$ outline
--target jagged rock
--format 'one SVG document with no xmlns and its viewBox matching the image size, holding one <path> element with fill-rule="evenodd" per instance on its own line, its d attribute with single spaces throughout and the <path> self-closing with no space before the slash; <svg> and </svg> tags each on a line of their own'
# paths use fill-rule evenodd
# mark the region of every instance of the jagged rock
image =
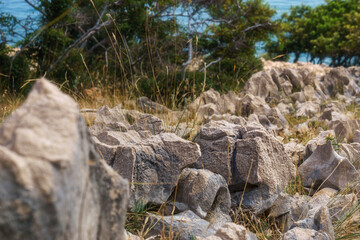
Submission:
<svg viewBox="0 0 360 240">
<path fill-rule="evenodd" d="M 348 71 L 343 67 L 337 67 L 339 68 L 334 68 L 330 70 L 330 72 L 326 74 L 323 78 L 321 82 L 322 84 L 322 89 L 324 93 L 330 96 L 335 96 L 337 92 L 343 93 L 344 91 L 344 85 L 348 85 L 350 81 L 350 77 Z"/>
<path fill-rule="evenodd" d="M 243 206 L 253 209 L 256 214 L 260 213 L 270 207 L 282 190 L 295 174 L 296 170 L 294 165 L 289 157 L 285 152 L 284 146 L 274 137 L 261 130 L 253 130 L 245 133 L 236 143 L 236 152 L 233 173 L 234 171 L 233 179 L 230 186 L 230 190 L 243 190 L 245 182 L 247 182 L 247 186 L 246 193 L 242 202 Z M 278 166 L 275 168 L 270 166 Z"/>
<path fill-rule="evenodd" d="M 166 107 L 165 106 L 155 102 L 144 96 L 142 97 L 137 98 L 136 105 L 137 103 L 138 108 L 145 112 L 165 113 L 171 112 L 171 110 Z"/>
<path fill-rule="evenodd" d="M 356 169 L 360 169 L 360 143 L 355 143 L 347 144 L 343 143 L 342 145 L 341 143 L 341 148 L 340 155 L 345 157 L 354 165 Z"/>
<path fill-rule="evenodd" d="M 269 71 L 260 71 L 260 72 L 253 74 L 250 79 L 246 82 L 244 89 L 245 94 L 251 94 L 258 97 L 262 98 L 268 101 L 270 101 L 274 99 L 279 99 L 279 90 L 277 85 L 275 84 Z"/>
<path fill-rule="evenodd" d="M 285 151 L 286 151 L 296 165 L 297 165 L 300 163 L 304 156 L 303 155 L 305 148 L 303 145 L 296 142 L 292 139 L 291 140 L 291 141 L 286 144 L 284 144 Z"/>
<path fill-rule="evenodd" d="M 314 217 L 314 221 L 315 227 L 317 231 L 322 232 L 327 235 L 329 239 L 334 240 L 335 240 L 334 228 L 333 227 L 330 216 L 328 207 L 324 206 L 317 211 Z"/>
<path fill-rule="evenodd" d="M 176 185 L 178 177 L 184 168 L 197 160 L 200 156 L 200 150 L 198 145 L 185 140 L 172 133 L 163 133 L 145 138 L 141 138 L 137 132 L 132 131 L 123 133 L 119 132 L 115 133 L 111 132 L 107 132 L 94 137 L 98 148 L 107 162 L 120 174 L 127 178 L 131 183 L 131 193 L 130 206 L 134 206 L 136 202 L 142 201 L 144 203 L 162 204 L 168 199 Z"/>
<path fill-rule="evenodd" d="M 309 202 L 309 197 L 305 196 L 293 196 L 285 193 L 281 193 L 270 209 L 268 217 L 272 218 L 276 218 L 280 224 L 282 224 L 281 228 L 284 232 L 288 231 L 293 224 L 297 221 L 305 218 L 310 208 Z"/>
<path fill-rule="evenodd" d="M 217 230 L 216 234 L 205 238 L 197 238 L 197 240 L 247 240 L 257 240 L 257 239 L 256 235 L 246 230 L 246 228 L 240 225 L 233 223 L 226 223 L 218 230 Z"/>
<path fill-rule="evenodd" d="M 259 115 L 258 118 L 259 123 L 266 129 L 270 130 L 274 130 L 277 129 L 277 126 L 271 123 L 271 122 L 268 118 L 267 116 L 263 115 Z"/>
<path fill-rule="evenodd" d="M 318 103 L 312 102 L 307 101 L 307 102 L 302 103 L 298 102 L 296 102 L 296 111 L 295 116 L 298 117 L 310 117 L 314 115 L 320 111 L 320 106 Z"/>
<path fill-rule="evenodd" d="M 301 219 L 300 219 L 292 224 L 290 232 L 296 228 L 314 230 L 315 236 L 319 234 L 323 235 L 321 239 L 326 239 L 333 240 L 335 239 L 334 232 L 329 212 L 327 205 L 330 202 L 332 193 L 329 195 L 329 190 L 325 189 L 321 190 L 318 194 L 311 199 L 301 215 L 306 217 Z"/>
<path fill-rule="evenodd" d="M 196 118 L 200 120 L 201 121 L 207 118 L 208 117 L 210 117 L 215 114 L 219 114 L 219 112 L 217 108 L 216 104 L 212 103 L 208 103 L 208 104 L 201 105 L 196 113 Z"/>
<path fill-rule="evenodd" d="M 215 173 L 222 175 L 228 183 L 232 178 L 232 171 L 231 166 L 232 156 L 234 149 L 235 145 L 235 141 L 240 137 L 240 132 L 245 126 L 233 124 L 226 121 L 211 121 L 202 127 L 197 142 L 199 144 L 202 154 L 196 163 L 192 166 L 196 168 L 204 168 L 209 170 Z"/>
<path fill-rule="evenodd" d="M 272 202 L 276 199 L 281 189 L 285 187 L 295 173 L 295 167 L 290 158 L 286 153 L 283 145 L 274 137 L 268 133 L 263 127 L 250 122 L 245 126 L 237 125 L 223 121 L 214 121 L 205 125 L 200 132 L 197 143 L 201 146 L 202 155 L 196 163 L 191 167 L 200 168 L 204 168 L 223 176 L 228 183 L 231 191 L 236 192 L 244 190 L 246 180 L 248 182 L 243 205 L 254 210 L 259 213 L 271 206 Z M 235 196 L 233 200 L 236 206 L 238 203 Z M 249 176 L 248 170 L 252 171 Z M 277 165 L 276 169 L 271 167 Z"/>
<path fill-rule="evenodd" d="M 128 183 L 105 163 L 100 157 L 95 149 L 80 113 L 77 104 L 68 96 L 62 93 L 57 87 L 46 80 L 42 79 L 37 81 L 24 104 L 13 113 L 3 124 L 0 129 L 0 239 L 112 239 L 124 239 L 124 227 L 128 197 Z"/>
<path fill-rule="evenodd" d="M 236 109 L 236 105 L 240 102 L 240 99 L 234 92 L 230 91 L 226 94 L 222 95 L 216 91 L 211 89 L 202 94 L 201 96 L 195 99 L 192 103 L 188 105 L 188 110 L 193 113 L 196 113 L 198 119 L 202 120 L 205 118 L 214 114 L 235 114 Z"/>
<path fill-rule="evenodd" d="M 356 143 L 360 143 L 360 130 L 355 130 L 353 138 L 353 142 Z"/>
<path fill-rule="evenodd" d="M 275 136 L 275 135 L 274 131 L 270 130 L 268 130 L 261 124 L 257 115 L 256 114 L 252 114 L 248 117 L 248 121 L 245 126 L 247 128 L 243 129 L 242 133 L 245 133 L 245 131 L 258 130 L 262 130 L 266 132 Z"/>
<path fill-rule="evenodd" d="M 131 233 L 126 231 L 126 238 L 124 239 L 129 240 L 144 240 L 142 238 Z"/>
<path fill-rule="evenodd" d="M 339 109 L 335 107 L 328 107 L 324 109 L 322 115 L 321 114 L 320 119 L 324 120 L 335 121 L 337 120 L 342 121 L 347 121 L 348 119 L 348 118 L 345 114 L 341 113 Z"/>
<path fill-rule="evenodd" d="M 283 240 L 331 240 L 331 238 L 323 233 L 312 229 L 307 229 L 296 227 L 295 227 L 284 234 L 284 236 Z"/>
<path fill-rule="evenodd" d="M 321 131 L 318 136 L 307 142 L 307 143 L 305 147 L 304 156 L 305 161 L 308 157 L 310 157 L 312 153 L 316 150 L 316 148 L 320 145 L 326 144 L 329 138 L 334 138 L 335 136 L 335 132 L 332 130 L 329 130 L 325 131 Z"/>
<path fill-rule="evenodd" d="M 320 202 L 325 199 L 325 200 L 322 205 L 326 205 L 328 203 L 329 199 L 335 197 L 338 193 L 340 191 L 330 188 L 322 188 L 322 189 L 318 191 L 313 194 L 313 199 L 316 199 L 317 196 L 321 201 L 314 200 L 315 203 L 316 201 L 319 206 L 319 202 Z M 326 196 L 324 197 L 318 197 L 320 196 Z"/>
<path fill-rule="evenodd" d="M 190 135 L 192 131 L 196 131 L 197 128 L 194 128 L 192 123 L 186 122 L 182 122 L 180 123 L 175 124 L 177 125 L 172 126 L 167 130 L 170 132 L 172 132 L 179 136 L 179 137 L 186 138 L 185 136 L 189 136 Z"/>
<path fill-rule="evenodd" d="M 271 115 L 272 110 L 268 104 L 267 104 L 263 98 L 256 96 L 251 95 L 253 94 L 246 94 L 243 98 L 240 105 L 239 103 L 238 108 L 236 112 L 243 116 L 248 117 L 249 115 L 254 113 L 258 115 Z"/>
<path fill-rule="evenodd" d="M 193 112 L 197 112 L 201 105 L 212 103 L 216 104 L 218 101 L 220 97 L 220 93 L 212 89 L 211 89 L 201 94 L 203 95 L 199 97 L 194 100 L 188 107 L 189 111 Z"/>
<path fill-rule="evenodd" d="M 284 81 L 282 85 L 282 88 L 286 96 L 288 96 L 292 93 L 293 87 L 293 85 L 288 81 Z"/>
<path fill-rule="evenodd" d="M 302 103 L 306 102 L 307 100 L 304 93 L 301 90 L 300 92 L 296 92 L 292 94 L 290 95 L 292 96 L 290 96 L 293 102 L 297 102 Z"/>
<path fill-rule="evenodd" d="M 282 74 L 284 77 L 284 78 L 289 80 L 295 89 L 297 89 L 301 90 L 304 86 L 303 79 L 300 73 L 294 69 L 289 68 L 285 68 L 287 69 L 284 69 Z"/>
<path fill-rule="evenodd" d="M 131 130 L 139 131 L 140 135 L 142 131 L 147 136 L 147 132 L 153 134 L 158 134 L 164 131 L 164 124 L 162 120 L 152 115 L 138 112 L 139 111 L 121 109 L 118 107 L 110 108 L 106 106 L 102 106 L 98 111 L 94 123 L 90 128 L 91 134 L 95 136 L 106 131 L 116 131 L 125 132 Z"/>
<path fill-rule="evenodd" d="M 328 187 L 340 190 L 346 187 L 351 183 L 356 184 L 354 181 L 358 179 L 359 173 L 353 165 L 345 158 L 338 155 L 333 149 L 330 140 L 326 144 L 318 146 L 314 152 L 300 167 L 300 173 L 303 185 L 310 188 L 315 189 Z"/>
<path fill-rule="evenodd" d="M 305 97 L 306 101 L 315 101 L 319 100 L 320 97 L 319 97 L 314 88 L 312 85 L 306 85 L 303 90 L 303 93 Z"/>
<path fill-rule="evenodd" d="M 272 109 L 272 114 L 269 116 L 268 117 L 271 123 L 277 126 L 278 126 L 279 129 L 286 128 L 290 127 L 289 126 L 289 124 L 285 117 L 278 108 L 277 109 L 276 107 Z"/>
<path fill-rule="evenodd" d="M 230 91 L 226 94 L 221 95 L 220 100 L 217 104 L 218 106 L 218 108 L 222 114 L 232 114 L 234 115 L 236 111 L 236 106 L 241 100 L 238 95 L 234 92 L 232 91 Z"/>
<path fill-rule="evenodd" d="M 296 110 L 291 106 L 293 105 L 289 104 L 286 104 L 282 102 L 277 105 L 277 109 L 284 115 L 287 115 Z"/>
<path fill-rule="evenodd" d="M 316 72 L 310 69 L 309 69 L 304 68 L 299 70 L 300 75 L 303 77 L 303 81 L 305 85 L 305 87 L 310 86 L 313 84 L 316 78 Z"/>
<path fill-rule="evenodd" d="M 328 205 L 329 209 L 330 216 L 333 222 L 338 221 L 339 221 L 346 218 L 350 215 L 350 218 L 354 220 L 359 219 L 360 215 L 359 211 L 357 210 L 358 208 L 358 199 L 356 195 L 352 193 L 344 195 L 337 195 L 330 200 Z"/>
<path fill-rule="evenodd" d="M 333 129 L 339 142 L 345 142 L 353 137 L 354 130 L 359 128 L 360 126 L 360 122 L 357 120 L 350 120 L 346 121 L 342 120 L 334 120 L 336 121 L 331 121 L 330 126 L 331 129 Z"/>
<path fill-rule="evenodd" d="M 288 123 L 281 111 L 276 108 L 272 108 L 266 103 L 264 99 L 257 96 L 254 96 L 250 94 L 246 94 L 248 95 L 244 96 L 240 104 L 238 103 L 236 112 L 245 117 L 249 117 L 253 114 L 255 114 L 259 117 L 259 121 L 262 118 L 263 121 L 260 121 L 268 130 L 274 128 L 272 125 L 280 127 L 287 127 Z"/>
<path fill-rule="evenodd" d="M 225 180 L 221 175 L 212 173 L 211 171 L 203 169 L 192 169 L 188 168 L 183 170 L 179 178 L 177 187 L 176 202 L 179 211 L 191 210 L 200 217 L 207 220 L 215 225 L 221 225 L 225 222 L 231 221 L 229 214 L 231 205 L 230 194 Z"/>
<path fill-rule="evenodd" d="M 246 124 L 246 120 L 242 117 L 237 116 L 228 114 L 224 114 L 220 115 L 219 114 L 215 114 L 208 118 L 206 122 L 207 123 L 211 121 L 217 121 L 226 120 L 224 121 L 229 122 L 238 125 L 245 126 Z"/>
<path fill-rule="evenodd" d="M 202 237 L 204 238 L 215 234 L 217 229 L 210 223 L 204 220 L 188 209 L 187 211 L 171 216 L 162 216 L 151 214 L 149 214 L 149 219 L 147 223 L 149 231 L 146 237 L 157 236 L 164 236 L 169 239 L 192 240 L 196 237 Z"/>
</svg>

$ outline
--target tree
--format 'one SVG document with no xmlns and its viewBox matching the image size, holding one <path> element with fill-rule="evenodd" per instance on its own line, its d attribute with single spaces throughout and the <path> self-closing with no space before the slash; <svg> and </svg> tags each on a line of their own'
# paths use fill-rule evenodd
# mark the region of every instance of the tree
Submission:
<svg viewBox="0 0 360 240">
<path fill-rule="evenodd" d="M 20 23 L 16 18 L 8 13 L 0 12 L 0 69 L 0 90 L 6 89 L 10 91 L 15 91 L 20 89 L 21 85 L 27 78 L 29 73 L 29 69 L 28 62 L 26 56 L 22 55 L 13 63 L 11 61 L 11 57 L 14 53 L 14 49 L 9 44 L 13 43 L 13 38 L 19 34 L 16 30 Z M 10 74 L 12 66 L 14 67 L 14 71 Z"/>
<path fill-rule="evenodd" d="M 358 12 L 360 0 L 327 0 L 325 4 L 312 9 L 306 6 L 295 7 L 291 8 L 290 14 L 284 14 L 280 21 L 281 30 L 277 35 L 278 42 L 272 41 L 267 44 L 267 49 L 271 56 L 280 54 L 295 53 L 295 61 L 297 61 L 301 53 L 306 53 L 310 55 L 310 61 L 317 59 L 317 63 L 321 63 L 327 58 L 331 58 L 331 66 L 347 66 L 359 64 L 359 49 L 357 43 L 359 39 L 359 30 L 358 26 L 359 16 Z"/>
<path fill-rule="evenodd" d="M 176 101 L 175 105 L 184 103 L 184 99 L 198 95 L 203 89 L 204 78 L 206 77 L 206 86 L 225 91 L 240 87 L 253 72 L 261 68 L 261 61 L 254 56 L 256 42 L 266 40 L 276 27 L 271 19 L 275 12 L 261 0 L 240 1 L 236 0 L 127 0 L 25 0 L 41 15 L 39 29 L 27 35 L 21 44 L 23 52 L 30 56 L 37 75 L 44 75 L 72 89 L 84 88 L 97 84 L 109 86 L 113 89 L 124 89 L 125 91 L 160 99 L 164 103 Z"/>
<path fill-rule="evenodd" d="M 225 90 L 229 90 L 240 86 L 255 72 L 262 68 L 262 63 L 255 55 L 256 51 L 255 44 L 260 41 L 268 40 L 270 35 L 275 32 L 276 26 L 271 19 L 274 15 L 276 11 L 271 9 L 268 4 L 264 4 L 262 0 L 256 0 L 252 1 L 219 1 L 221 5 L 212 5 L 209 9 L 209 13 L 212 18 L 217 19 L 219 23 L 210 27 L 207 29 L 208 35 L 205 50 L 209 55 L 208 59 L 214 62 L 219 61 L 219 71 L 215 72 L 221 79 L 216 87 L 217 88 L 225 84 Z"/>
</svg>

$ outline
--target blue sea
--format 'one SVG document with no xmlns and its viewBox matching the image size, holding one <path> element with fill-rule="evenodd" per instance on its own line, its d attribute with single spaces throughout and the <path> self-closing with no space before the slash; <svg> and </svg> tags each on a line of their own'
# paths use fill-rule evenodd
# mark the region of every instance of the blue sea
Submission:
<svg viewBox="0 0 360 240">
<path fill-rule="evenodd" d="M 20 20 L 25 20 L 29 16 L 37 16 L 35 10 L 24 1 L 26 0 L 0 0 L 1 4 L 0 5 L 0 11 L 9 13 L 16 17 Z M 325 3 L 325 0 L 265 0 L 270 6 L 277 10 L 276 18 L 279 18 L 283 13 L 288 12 L 291 6 L 305 4 L 314 7 L 321 4 Z M 260 42 L 257 47 L 258 47 L 258 53 L 259 55 L 263 53 L 262 45 Z M 306 56 L 302 56 L 299 61 L 307 61 Z M 23 33 L 23 30 L 19 27 L 18 31 Z M 20 39 L 12 39 L 15 41 Z M 33 2 L 37 2 L 32 0 L 31 0 Z"/>
</svg>

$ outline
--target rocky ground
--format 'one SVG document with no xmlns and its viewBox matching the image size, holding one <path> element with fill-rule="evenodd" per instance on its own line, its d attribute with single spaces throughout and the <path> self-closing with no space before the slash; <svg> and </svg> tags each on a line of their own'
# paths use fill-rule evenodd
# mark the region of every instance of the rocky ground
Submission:
<svg viewBox="0 0 360 240">
<path fill-rule="evenodd" d="M 289 63 L 264 61 L 264 70 L 253 75 L 240 94 L 232 92 L 222 95 L 211 89 L 205 92 L 183 111 L 173 111 L 144 97 L 112 108 L 104 106 L 99 109 L 83 109 L 79 111 L 76 103 L 46 80 L 38 81 L 24 104 L 5 120 L 0 129 L 0 239 L 205 239 L 209 240 L 246 239 L 323 239 L 360 239 L 360 174 L 360 67 L 334 68 L 306 63 Z"/>
</svg>

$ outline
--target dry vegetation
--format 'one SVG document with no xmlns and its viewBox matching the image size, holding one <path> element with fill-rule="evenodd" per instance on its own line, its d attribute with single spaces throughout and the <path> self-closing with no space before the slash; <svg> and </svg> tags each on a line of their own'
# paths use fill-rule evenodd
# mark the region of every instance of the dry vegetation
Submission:
<svg viewBox="0 0 360 240">
<path fill-rule="evenodd" d="M 122 104 L 124 108 L 139 110 L 133 102 L 136 96 L 137 88 L 136 82 L 124 90 L 118 90 L 113 86 L 110 87 L 106 84 L 99 84 L 101 81 L 97 79 L 98 73 L 92 73 L 88 71 L 89 77 L 92 82 L 92 88 L 85 88 L 74 92 L 66 88 L 66 84 L 62 85 L 58 84 L 61 89 L 69 94 L 78 102 L 80 109 L 97 109 L 102 106 L 106 105 L 112 107 Z M 282 226 L 273 219 L 268 218 L 265 214 L 260 216 L 255 215 L 239 207 L 232 210 L 232 217 L 234 222 L 243 225 L 250 231 L 255 233 L 259 239 L 281 239 L 283 235 Z M 135 208 L 127 213 L 126 229 L 132 233 L 144 237 L 148 231 L 148 212 L 154 212 L 161 213 L 166 204 L 163 206 L 149 206 L 138 203 Z M 287 115 L 286 118 L 289 123 L 292 133 L 289 137 L 284 135 L 284 144 L 294 138 L 299 143 L 305 144 L 310 140 L 318 135 L 320 127 L 326 130 L 327 127 L 323 121 L 311 121 L 309 124 L 309 129 L 305 131 L 295 130 L 297 125 L 305 122 L 310 119 L 306 117 L 296 117 L 293 115 Z M 342 219 L 333 223 L 337 239 L 360 239 L 360 220 L 358 215 L 355 219 L 354 214 L 360 211 L 360 203 L 358 203 L 351 211 L 344 215 Z M 0 123 L 24 101 L 25 97 L 4 92 L 1 96 L 0 101 Z M 195 86 L 190 85 L 187 90 L 188 94 L 183 96 L 178 96 L 180 89 L 169 89 L 169 94 L 164 101 L 162 96 L 158 96 L 158 101 L 164 103 L 173 110 L 179 110 L 179 102 L 184 103 L 188 103 L 194 96 L 190 94 L 195 92 Z M 295 177 L 286 188 L 285 192 L 294 195 L 298 194 L 302 195 L 308 193 L 302 186 L 299 174 Z M 202 125 L 197 123 L 196 115 L 194 116 L 188 116 L 178 120 L 185 122 L 194 129 L 190 134 L 182 137 L 192 141 L 196 136 L 198 129 Z M 360 118 L 360 107 L 355 105 L 350 105 L 347 110 L 354 113 L 354 118 Z M 90 126 L 94 119 L 92 115 L 84 113 L 86 123 Z M 164 120 L 165 125 L 169 125 L 170 118 L 165 114 L 157 115 Z M 170 236 L 163 233 L 160 239 L 175 239 L 174 233 L 170 233 Z M 119 68 L 125 67 L 121 65 L 124 61 L 119 53 L 115 55 L 119 58 L 117 62 Z M 206 90 L 206 79 L 204 79 L 202 90 Z M 153 95 L 156 96 L 158 93 L 155 88 Z M 182 82 L 179 87 L 187 84 L 186 82 Z M 154 86 L 158 85 L 155 78 Z M 120 49 L 114 49 L 116 53 Z M 350 190 L 344 189 L 345 192 Z"/>
<path fill-rule="evenodd" d="M 125 108 L 138 110 L 133 99 L 118 92 L 111 92 L 107 89 L 94 86 L 93 88 L 84 90 L 78 93 L 70 92 L 63 88 L 62 90 L 67 92 L 78 102 L 80 109 L 97 109 L 105 104 L 112 108 L 120 104 Z M 255 233 L 259 239 L 281 239 L 283 235 L 283 229 L 282 224 L 264 215 L 257 216 L 239 207 L 232 210 L 231 215 L 234 222 L 243 225 L 250 231 Z M 154 206 L 144 205 L 139 201 L 134 209 L 128 212 L 126 226 L 127 231 L 145 238 L 147 233 L 150 229 L 148 213 L 154 213 L 161 214 L 167 203 L 162 206 Z M 336 235 L 336 239 L 360 239 L 360 216 L 355 214 L 360 211 L 360 204 L 359 202 L 338 221 L 333 223 Z M 292 139 L 303 144 L 318 135 L 319 127 L 326 128 L 323 121 L 309 121 L 309 130 L 302 132 L 303 131 L 294 130 L 296 126 L 309 120 L 307 117 L 296 117 L 292 115 L 287 115 L 286 117 L 293 131 L 291 135 L 284 138 L 283 142 L 285 143 Z M 0 104 L 1 114 L 0 123 L 24 101 L 24 97 L 15 96 L 6 92 L 1 95 Z M 302 186 L 299 173 L 295 177 L 286 188 L 285 192 L 292 195 L 307 195 L 307 191 Z M 194 126 L 191 135 L 184 136 L 184 138 L 191 140 L 196 136 L 198 130 L 201 126 L 201 123 L 197 123 L 196 115 L 180 119 L 178 121 L 187 122 L 187 126 Z M 346 110 L 353 113 L 356 119 L 360 116 L 360 107 L 355 105 L 350 105 Z M 90 126 L 94 120 L 93 115 L 84 114 L 86 122 Z M 157 116 L 165 121 L 165 125 L 170 124 L 168 115 L 166 114 L 158 114 Z M 160 239 L 177 239 L 173 232 L 170 236 L 163 233 Z M 340 193 L 348 193 L 350 189 L 345 189 Z M 174 122 L 170 123 L 174 126 Z M 337 144 L 335 140 L 333 144 Z M 329 206 L 331 209 L 331 201 Z"/>
</svg>

